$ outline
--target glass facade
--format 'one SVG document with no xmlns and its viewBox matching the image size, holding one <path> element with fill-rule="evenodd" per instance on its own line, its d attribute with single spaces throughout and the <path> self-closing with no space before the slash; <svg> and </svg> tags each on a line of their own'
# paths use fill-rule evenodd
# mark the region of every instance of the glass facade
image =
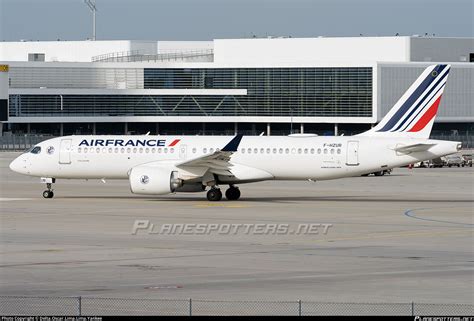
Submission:
<svg viewBox="0 0 474 321">
<path fill-rule="evenodd" d="M 143 74 L 143 89 L 247 89 L 247 95 L 119 95 L 10 95 L 10 117 L 59 116 L 252 116 L 273 117 L 284 116 L 307 117 L 372 117 L 372 67 L 319 67 L 317 68 L 239 68 L 175 69 L 145 68 Z"/>
</svg>

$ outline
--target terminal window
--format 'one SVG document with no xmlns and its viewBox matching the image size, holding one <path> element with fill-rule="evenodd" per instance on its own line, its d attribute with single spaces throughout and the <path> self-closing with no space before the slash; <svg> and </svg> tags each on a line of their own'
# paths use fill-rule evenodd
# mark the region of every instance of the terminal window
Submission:
<svg viewBox="0 0 474 321">
<path fill-rule="evenodd" d="M 6 99 L 1 99 L 0 102 L 0 121 L 8 121 L 8 100 Z"/>
<path fill-rule="evenodd" d="M 45 54 L 43 53 L 29 53 L 28 56 L 28 61 L 40 61 L 44 62 L 45 60 Z"/>
<path fill-rule="evenodd" d="M 224 89 L 218 96 L 214 93 L 195 95 L 129 95 L 125 94 L 107 95 L 83 95 L 65 94 L 61 95 L 37 94 L 11 94 L 9 102 L 9 117 L 21 117 L 128 116 L 206 116 L 315 117 L 371 117 L 373 106 L 373 71 L 371 67 L 303 67 L 299 68 L 144 68 L 143 74 L 143 89 Z M 225 91 L 225 89 L 246 89 L 246 95 L 233 94 Z"/>
</svg>

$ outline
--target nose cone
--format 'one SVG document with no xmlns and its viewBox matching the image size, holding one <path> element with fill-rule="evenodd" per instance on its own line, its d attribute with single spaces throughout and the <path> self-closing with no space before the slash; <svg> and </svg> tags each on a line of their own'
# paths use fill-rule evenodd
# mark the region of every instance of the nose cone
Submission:
<svg viewBox="0 0 474 321">
<path fill-rule="evenodd" d="M 22 156 L 18 157 L 11 162 L 9 166 L 12 171 L 22 174 L 26 174 L 26 163 L 24 159 L 23 159 Z"/>
</svg>

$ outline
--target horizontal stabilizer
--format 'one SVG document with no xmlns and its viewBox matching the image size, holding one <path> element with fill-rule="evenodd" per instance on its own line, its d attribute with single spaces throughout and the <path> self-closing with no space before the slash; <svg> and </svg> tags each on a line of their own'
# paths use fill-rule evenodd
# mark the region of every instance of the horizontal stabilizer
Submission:
<svg viewBox="0 0 474 321">
<path fill-rule="evenodd" d="M 432 147 L 436 145 L 437 144 L 418 143 L 416 144 L 408 145 L 397 147 L 395 149 L 397 152 L 404 153 L 421 152 L 429 150 Z"/>
</svg>

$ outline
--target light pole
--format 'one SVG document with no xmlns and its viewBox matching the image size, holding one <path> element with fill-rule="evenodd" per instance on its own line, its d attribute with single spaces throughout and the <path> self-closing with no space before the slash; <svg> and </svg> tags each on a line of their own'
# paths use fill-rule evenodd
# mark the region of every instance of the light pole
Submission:
<svg viewBox="0 0 474 321">
<path fill-rule="evenodd" d="M 88 6 L 91 11 L 93 15 L 93 31 L 92 40 L 95 41 L 96 39 L 96 14 L 97 8 L 96 10 L 95 0 L 84 0 L 84 3 Z"/>
</svg>

